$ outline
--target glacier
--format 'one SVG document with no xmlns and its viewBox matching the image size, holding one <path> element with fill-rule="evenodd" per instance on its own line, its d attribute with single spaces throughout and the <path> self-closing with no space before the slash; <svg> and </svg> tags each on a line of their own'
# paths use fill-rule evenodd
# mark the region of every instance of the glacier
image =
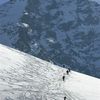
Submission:
<svg viewBox="0 0 100 100">
<path fill-rule="evenodd" d="M 100 97 L 100 79 L 96 78 L 86 75 L 73 71 L 71 71 L 69 75 L 67 75 L 65 74 L 67 69 L 61 67 L 53 64 L 52 62 L 48 62 L 35 57 L 30 55 L 11 48 L 7 46 L 0 44 L 0 100 L 64 100 L 65 95 L 66 96 L 66 100 L 98 100 Z M 62 76 L 64 75 L 66 76 L 66 80 L 64 81 L 62 81 Z"/>
</svg>

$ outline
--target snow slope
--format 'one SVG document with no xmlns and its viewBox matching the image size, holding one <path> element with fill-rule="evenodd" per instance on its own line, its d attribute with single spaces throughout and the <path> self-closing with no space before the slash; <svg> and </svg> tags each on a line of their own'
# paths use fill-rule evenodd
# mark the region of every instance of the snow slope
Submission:
<svg viewBox="0 0 100 100">
<path fill-rule="evenodd" d="M 0 0 L 0 5 L 1 5 L 9 1 L 10 0 Z"/>
<path fill-rule="evenodd" d="M 62 76 L 65 74 L 66 70 L 66 69 L 60 67 L 52 64 L 52 63 L 47 62 L 32 56 L 21 52 L 16 50 L 0 44 L 0 100 L 63 100 L 64 96 L 68 97 L 67 98 L 67 100 L 98 100 L 99 97 L 100 99 L 100 79 L 95 78 L 72 71 L 70 74 L 71 75 L 66 75 L 66 79 L 64 83 L 62 80 Z"/>
</svg>

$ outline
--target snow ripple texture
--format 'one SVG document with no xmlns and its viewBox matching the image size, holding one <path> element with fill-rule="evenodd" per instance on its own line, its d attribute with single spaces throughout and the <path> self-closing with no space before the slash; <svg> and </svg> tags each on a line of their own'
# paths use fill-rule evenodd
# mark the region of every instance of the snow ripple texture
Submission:
<svg viewBox="0 0 100 100">
<path fill-rule="evenodd" d="M 68 97 L 67 98 L 66 100 L 98 100 L 99 95 L 100 97 L 100 91 L 97 89 L 95 94 L 92 94 L 86 97 L 84 96 L 86 92 L 86 91 L 81 93 L 81 90 L 80 90 L 79 89 L 82 88 L 81 78 L 83 78 L 83 81 L 87 81 L 85 80 L 88 79 L 92 82 L 90 85 L 90 88 L 92 87 L 93 88 L 94 86 L 95 85 L 99 85 L 100 84 L 100 80 L 98 79 L 83 75 L 80 74 L 72 71 L 70 74 L 71 75 L 66 75 L 66 79 L 64 83 L 62 80 L 63 73 L 64 75 L 66 71 L 67 70 L 58 66 L 53 65 L 53 64 L 42 60 L 27 54 L 2 45 L 0 45 L 0 100 L 64 100 L 64 96 Z M 78 87 L 79 85 L 78 89 L 74 88 L 77 86 L 77 82 L 79 84 Z M 72 87 L 74 83 L 76 86 Z M 83 82 L 84 84 L 83 86 L 87 85 Z M 91 85 L 93 82 L 95 84 L 93 85 Z M 98 88 L 100 89 L 100 85 Z M 77 93 L 77 90 L 79 90 L 79 91 Z M 95 97 L 92 99 L 90 98 Z M 96 98 L 98 98 L 97 99 L 93 99 Z M 90 90 L 89 93 L 91 90 L 91 88 Z M 93 81 L 97 81 L 95 82 Z M 84 88 L 83 90 L 85 90 Z M 74 91 L 76 90 L 76 92 Z M 97 83 L 99 84 L 96 84 Z M 82 94 L 84 95 L 81 95 Z"/>
</svg>

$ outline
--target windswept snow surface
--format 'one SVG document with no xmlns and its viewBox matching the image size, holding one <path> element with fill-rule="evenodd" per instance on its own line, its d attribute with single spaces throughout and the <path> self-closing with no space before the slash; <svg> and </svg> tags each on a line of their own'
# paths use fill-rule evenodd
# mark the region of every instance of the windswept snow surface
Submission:
<svg viewBox="0 0 100 100">
<path fill-rule="evenodd" d="M 0 0 L 0 5 L 1 5 L 9 1 L 10 0 Z"/>
<path fill-rule="evenodd" d="M 65 74 L 66 70 L 66 69 L 60 67 L 52 64 L 52 63 L 47 62 L 32 56 L 13 49 L 6 46 L 0 44 L 0 100 L 64 100 L 64 96 L 68 97 L 67 98 L 67 100 L 98 100 L 100 97 L 100 79 L 95 78 L 72 71 L 69 75 L 66 75 L 66 79 L 64 83 L 62 80 L 62 76 Z"/>
</svg>

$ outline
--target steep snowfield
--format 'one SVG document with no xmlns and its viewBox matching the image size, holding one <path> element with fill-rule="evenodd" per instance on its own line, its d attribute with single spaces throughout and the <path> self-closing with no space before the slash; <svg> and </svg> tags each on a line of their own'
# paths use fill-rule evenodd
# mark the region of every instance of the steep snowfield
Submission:
<svg viewBox="0 0 100 100">
<path fill-rule="evenodd" d="M 42 60 L 32 56 L 13 49 L 6 46 L 0 44 L 0 100 L 63 100 L 64 96 L 68 97 L 67 98 L 67 100 L 98 100 L 100 97 L 100 79 L 95 78 L 72 71 L 70 74 L 71 75 L 66 75 L 66 79 L 64 83 L 62 80 L 62 76 L 65 74 L 66 70 L 67 69 L 61 68 L 58 66 L 53 65 L 53 64 Z"/>
</svg>

